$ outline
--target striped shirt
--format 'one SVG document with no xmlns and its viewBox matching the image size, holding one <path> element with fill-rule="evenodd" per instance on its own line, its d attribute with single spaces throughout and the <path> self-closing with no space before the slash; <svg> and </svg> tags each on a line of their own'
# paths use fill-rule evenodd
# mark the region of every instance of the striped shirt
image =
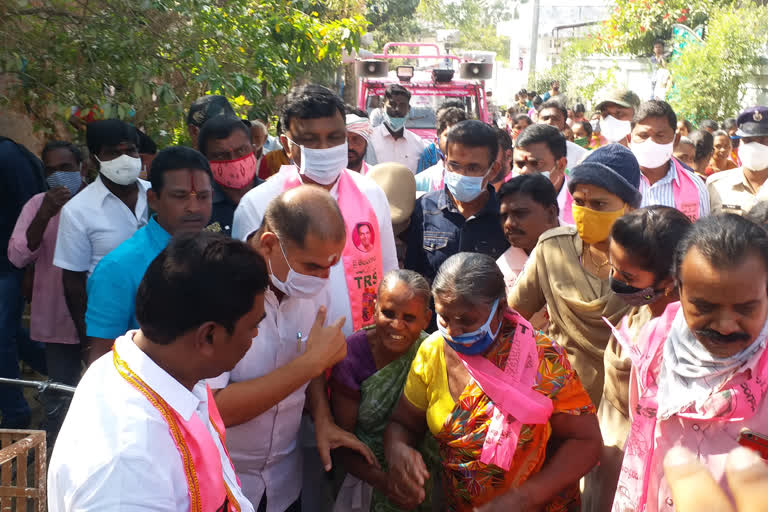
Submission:
<svg viewBox="0 0 768 512">
<path fill-rule="evenodd" d="M 667 174 L 661 179 L 652 185 L 650 185 L 649 180 L 642 173 L 639 189 L 642 195 L 641 207 L 656 205 L 660 205 L 677 208 L 674 198 L 673 182 L 677 182 L 678 187 L 680 185 L 680 181 L 674 161 L 670 159 L 670 168 Z M 683 170 L 688 176 L 697 188 L 699 200 L 699 217 L 707 216 L 710 212 L 710 207 L 709 196 L 705 182 L 695 175 L 684 169 Z"/>
</svg>

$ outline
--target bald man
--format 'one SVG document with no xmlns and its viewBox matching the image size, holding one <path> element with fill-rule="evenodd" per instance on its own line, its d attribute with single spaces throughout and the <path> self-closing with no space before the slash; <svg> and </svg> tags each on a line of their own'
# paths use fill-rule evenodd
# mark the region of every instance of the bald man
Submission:
<svg viewBox="0 0 768 512">
<path fill-rule="evenodd" d="M 346 318 L 326 318 L 325 304 L 331 303 L 327 284 L 331 267 L 339 261 L 346 242 L 345 224 L 336 202 L 327 191 L 317 186 L 303 185 L 278 195 L 267 206 L 262 227 L 250 237 L 249 244 L 265 258 L 270 275 L 270 285 L 265 294 L 264 302 L 266 315 L 248 352 L 233 370 L 209 381 L 210 387 L 215 390 L 215 400 L 227 429 L 227 446 L 245 494 L 260 511 L 271 512 L 298 511 L 301 488 L 302 461 L 298 438 L 305 398 L 315 423 L 318 451 L 326 470 L 330 469 L 330 449 L 345 446 L 356 449 L 372 462 L 374 458 L 370 450 L 352 435 L 336 426 L 329 410 L 323 372 L 346 356 L 346 344 L 341 328 Z"/>
</svg>

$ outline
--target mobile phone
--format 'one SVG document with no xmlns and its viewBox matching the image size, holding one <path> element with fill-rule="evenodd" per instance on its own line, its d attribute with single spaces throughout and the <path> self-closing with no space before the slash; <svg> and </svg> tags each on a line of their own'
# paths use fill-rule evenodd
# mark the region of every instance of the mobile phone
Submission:
<svg viewBox="0 0 768 512">
<path fill-rule="evenodd" d="M 738 439 L 738 444 L 751 449 L 759 453 L 763 459 L 768 459 L 768 436 L 758 433 L 746 428 L 745 428 L 740 431 Z"/>
</svg>

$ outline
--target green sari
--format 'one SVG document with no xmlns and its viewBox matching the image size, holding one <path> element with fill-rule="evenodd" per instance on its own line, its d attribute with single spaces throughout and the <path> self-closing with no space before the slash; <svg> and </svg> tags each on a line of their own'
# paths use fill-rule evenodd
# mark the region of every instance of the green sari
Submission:
<svg viewBox="0 0 768 512">
<path fill-rule="evenodd" d="M 386 472 L 386 464 L 383 438 L 389 419 L 399 400 L 412 362 L 422 342 L 427 338 L 428 334 L 423 331 L 407 353 L 379 370 L 364 381 L 361 386 L 361 397 L 355 432 L 356 436 L 372 450 L 382 468 Z M 438 446 L 433 436 L 427 431 L 420 450 L 431 475 L 437 467 L 438 455 Z M 373 489 L 370 512 L 399 512 L 401 509 L 392 504 L 379 490 Z M 426 485 L 426 500 L 414 510 L 431 511 L 432 478 Z"/>
</svg>

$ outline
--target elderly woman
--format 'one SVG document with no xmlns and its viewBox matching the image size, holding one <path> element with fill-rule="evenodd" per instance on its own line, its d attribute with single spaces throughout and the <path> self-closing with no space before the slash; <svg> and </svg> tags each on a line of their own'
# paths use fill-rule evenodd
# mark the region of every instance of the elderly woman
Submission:
<svg viewBox="0 0 768 512">
<path fill-rule="evenodd" d="M 572 211 L 576 226 L 565 226 L 549 230 L 543 234 L 509 295 L 509 305 L 528 320 L 546 304 L 549 315 L 548 335 L 567 350 L 569 359 L 594 403 L 599 405 L 603 389 L 604 370 L 603 357 L 611 332 L 603 317 L 616 325 L 630 307 L 611 291 L 609 280 L 610 269 L 608 251 L 610 232 L 614 222 L 628 211 L 640 206 L 641 196 L 639 191 L 640 169 L 636 159 L 630 150 L 618 144 L 610 144 L 594 150 L 581 164 L 575 166 L 568 181 L 568 186 L 573 198 Z"/>
<path fill-rule="evenodd" d="M 420 500 L 425 496 L 424 485 L 430 475 L 424 460 L 416 449 L 428 428 L 439 444 L 440 468 L 436 476 L 441 481 L 446 503 L 439 510 L 462 511 L 478 508 L 490 510 L 579 510 L 578 480 L 595 465 L 602 444 L 594 408 L 561 347 L 542 334 L 534 331 L 526 320 L 506 306 L 503 276 L 491 257 L 475 253 L 459 253 L 446 260 L 437 273 L 432 289 L 439 330 L 422 343 L 411 366 L 402 395 L 385 434 L 386 459 L 395 490 Z"/>
<path fill-rule="evenodd" d="M 398 493 L 384 469 L 383 435 L 388 420 L 400 396 L 414 356 L 427 335 L 424 331 L 431 319 L 429 283 L 419 274 L 408 270 L 394 270 L 385 275 L 379 287 L 374 326 L 354 333 L 347 340 L 347 356 L 333 368 L 331 379 L 331 404 L 337 423 L 343 428 L 354 433 L 373 450 L 381 467 L 370 464 L 362 457 L 351 451 L 340 451 L 339 455 L 343 466 L 348 472 L 336 501 L 334 512 L 356 512 L 400 510 L 397 506 L 408 507 L 415 505 Z M 426 502 L 424 510 L 430 509 Z"/>
<path fill-rule="evenodd" d="M 653 329 L 657 318 L 663 314 L 668 305 L 679 300 L 671 271 L 674 254 L 677 245 L 691 227 L 691 220 L 678 209 L 656 205 L 633 211 L 617 220 L 612 227 L 610 243 L 611 289 L 632 308 L 616 327 L 623 338 L 632 341 L 643 335 L 647 329 Z M 601 463 L 587 477 L 587 492 L 584 498 L 586 509 L 594 512 L 609 511 L 613 502 L 624 452 L 624 446 L 630 428 L 629 409 L 629 392 L 631 360 L 615 335 L 612 335 L 605 351 L 605 381 L 602 400 L 597 411 L 604 443 Z"/>
</svg>

